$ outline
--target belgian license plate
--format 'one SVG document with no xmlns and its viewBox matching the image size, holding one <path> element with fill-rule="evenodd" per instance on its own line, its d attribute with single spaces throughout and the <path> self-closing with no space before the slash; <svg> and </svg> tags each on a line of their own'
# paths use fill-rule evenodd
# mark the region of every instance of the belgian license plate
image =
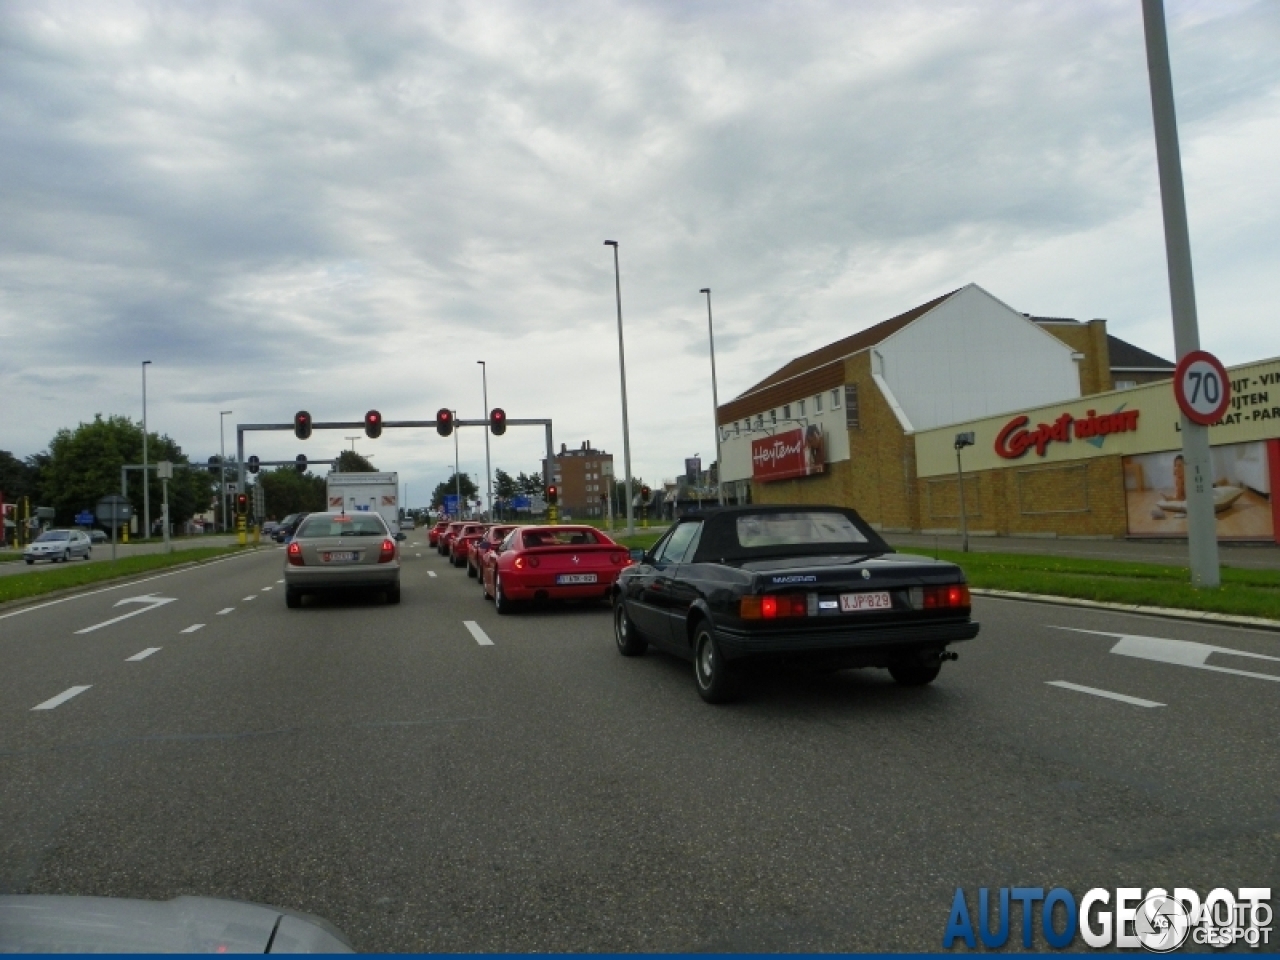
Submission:
<svg viewBox="0 0 1280 960">
<path fill-rule="evenodd" d="M 557 584 L 591 584 L 597 582 L 597 574 L 593 573 L 579 573 L 577 574 L 564 574 L 558 575 L 556 580 Z"/>
<path fill-rule="evenodd" d="M 328 563 L 344 563 L 355 562 L 357 556 L 355 552 L 345 551 L 347 552 L 328 552 L 322 553 L 322 561 Z"/>
<path fill-rule="evenodd" d="M 890 593 L 886 591 L 868 591 L 864 592 L 840 594 L 840 607 L 843 612 L 857 612 L 869 610 L 887 610 L 892 608 Z"/>
</svg>

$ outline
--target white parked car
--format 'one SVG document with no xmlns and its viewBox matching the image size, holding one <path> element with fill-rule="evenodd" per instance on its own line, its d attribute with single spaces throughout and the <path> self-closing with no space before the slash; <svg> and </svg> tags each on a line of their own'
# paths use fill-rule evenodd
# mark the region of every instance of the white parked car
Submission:
<svg viewBox="0 0 1280 960">
<path fill-rule="evenodd" d="M 91 557 L 92 544 L 88 535 L 78 530 L 55 529 L 46 531 L 24 549 L 24 559 L 27 564 L 34 564 L 37 560 L 68 561 L 74 557 L 82 557 L 87 560 Z"/>
</svg>

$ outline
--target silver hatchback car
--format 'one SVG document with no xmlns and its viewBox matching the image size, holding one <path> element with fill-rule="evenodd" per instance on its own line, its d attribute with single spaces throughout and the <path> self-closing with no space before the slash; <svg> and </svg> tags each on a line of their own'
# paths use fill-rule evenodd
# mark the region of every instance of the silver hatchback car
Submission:
<svg viewBox="0 0 1280 960">
<path fill-rule="evenodd" d="M 400 559 L 397 541 L 405 538 L 403 534 L 393 535 L 379 515 L 371 512 L 341 513 L 311 513 L 301 523 L 287 547 L 284 572 L 286 605 L 291 608 L 301 607 L 303 595 L 334 590 L 365 589 L 382 591 L 389 603 L 400 603 Z"/>
<path fill-rule="evenodd" d="M 43 532 L 24 549 L 23 558 L 28 565 L 46 559 L 52 563 L 60 560 L 65 562 L 75 557 L 82 557 L 87 560 L 91 557 L 92 544 L 88 535 L 78 530 L 55 529 Z"/>
</svg>

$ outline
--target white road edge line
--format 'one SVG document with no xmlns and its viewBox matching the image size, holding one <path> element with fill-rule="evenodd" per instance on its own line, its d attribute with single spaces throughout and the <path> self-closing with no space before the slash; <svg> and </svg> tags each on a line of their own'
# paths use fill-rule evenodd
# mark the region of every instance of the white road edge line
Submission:
<svg viewBox="0 0 1280 960">
<path fill-rule="evenodd" d="M 476 621 L 462 621 L 468 630 L 479 645 L 495 645 L 492 641 Z"/>
<path fill-rule="evenodd" d="M 56 696 L 37 705 L 31 710 L 50 710 L 57 707 L 76 696 L 90 689 L 92 685 L 83 685 L 81 686 L 74 686 L 64 691 Z"/>
<path fill-rule="evenodd" d="M 163 648 L 157 647 L 150 647 L 152 648 L 147 648 L 128 658 L 127 657 L 125 662 L 135 662 L 143 660 L 155 653 L 160 651 Z"/>
<path fill-rule="evenodd" d="M 202 623 L 196 623 L 180 631 L 183 634 L 191 634 L 206 626 Z"/>
<path fill-rule="evenodd" d="M 236 609 L 233 607 L 228 607 L 222 609 L 218 611 L 216 615 L 224 615 L 234 611 Z"/>
<path fill-rule="evenodd" d="M 1063 681 L 1046 681 L 1046 684 L 1052 686 L 1114 700 L 1136 706 L 1150 708 L 1167 706 L 1165 704 L 1113 692 Z"/>
</svg>

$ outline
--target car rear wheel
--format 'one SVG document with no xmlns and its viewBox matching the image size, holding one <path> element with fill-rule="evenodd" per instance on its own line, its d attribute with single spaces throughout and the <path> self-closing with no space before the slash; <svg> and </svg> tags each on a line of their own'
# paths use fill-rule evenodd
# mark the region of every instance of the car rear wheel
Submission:
<svg viewBox="0 0 1280 960">
<path fill-rule="evenodd" d="M 900 661 L 889 665 L 889 671 L 894 680 L 900 685 L 907 686 L 922 686 L 930 683 L 938 677 L 942 665 L 940 660 L 927 660 L 917 657 Z"/>
<path fill-rule="evenodd" d="M 643 655 L 647 651 L 648 645 L 633 624 L 628 615 L 623 599 L 620 595 L 614 602 L 614 622 L 615 640 L 619 651 L 623 656 L 632 657 Z"/>
<path fill-rule="evenodd" d="M 285 594 L 286 606 L 291 609 L 295 609 L 300 607 L 302 603 L 302 596 L 301 592 L 295 589 L 287 588 Z"/>
<path fill-rule="evenodd" d="M 26 564 L 29 565 L 33 565 L 35 561 L 34 562 L 34 558 L 24 558 Z"/>
<path fill-rule="evenodd" d="M 737 694 L 736 671 L 722 656 L 715 638 L 713 629 L 705 619 L 697 625 L 695 636 L 695 649 L 694 666 L 695 680 L 698 692 L 705 702 L 713 704 L 730 702 Z"/>
<path fill-rule="evenodd" d="M 508 615 L 514 612 L 514 602 L 507 597 L 504 591 L 500 574 L 495 574 L 494 589 L 494 595 L 495 611 L 500 615 Z"/>
</svg>

